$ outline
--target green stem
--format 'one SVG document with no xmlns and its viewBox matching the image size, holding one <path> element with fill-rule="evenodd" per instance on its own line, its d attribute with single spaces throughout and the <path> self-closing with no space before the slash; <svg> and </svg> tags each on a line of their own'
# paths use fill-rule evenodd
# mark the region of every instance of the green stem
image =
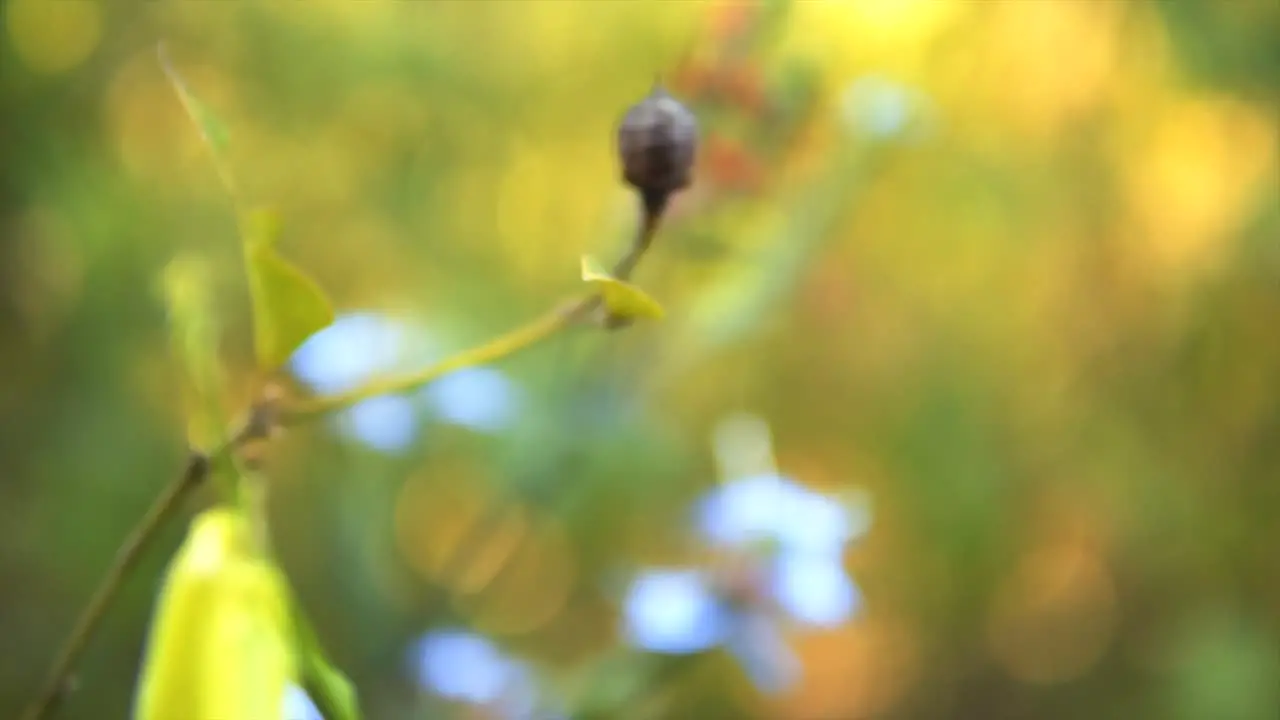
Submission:
<svg viewBox="0 0 1280 720">
<path fill-rule="evenodd" d="M 372 397 L 409 393 L 444 375 L 459 369 L 485 364 L 513 354 L 551 336 L 572 324 L 593 299 L 588 297 L 555 309 L 518 328 L 479 346 L 449 357 L 440 362 L 402 376 L 377 379 L 363 386 L 341 394 L 323 397 L 283 411 L 280 420 L 283 425 L 295 425 L 346 409 Z"/>
<path fill-rule="evenodd" d="M 145 514 L 135 525 L 119 548 L 105 576 L 82 611 L 50 670 L 41 693 L 25 710 L 21 720 L 41 720 L 51 712 L 68 689 L 72 670 L 81 657 L 127 577 L 150 547 L 160 529 L 177 514 L 186 499 L 213 474 L 224 468 L 226 463 L 233 459 L 235 451 L 247 443 L 264 437 L 258 413 L 255 409 L 248 422 L 211 453 L 191 452 L 182 473 L 162 491 Z"/>
<path fill-rule="evenodd" d="M 282 425 L 296 425 L 349 408 L 361 402 L 377 396 L 408 394 L 451 372 L 496 361 L 528 348 L 587 317 L 600 306 L 600 295 L 592 294 L 567 302 L 523 325 L 482 345 L 451 356 L 435 364 L 401 376 L 377 379 L 347 392 L 312 400 L 294 408 L 283 410 L 279 419 Z M 657 228 L 662 206 L 652 211 L 647 204 L 639 231 L 629 251 L 615 266 L 612 274 L 620 280 L 628 279 L 649 247 Z"/>
<path fill-rule="evenodd" d="M 89 640 L 98 628 L 124 580 L 137 564 L 154 539 L 160 527 L 176 514 L 183 502 L 209 475 L 212 463 L 209 456 L 193 452 L 181 475 L 166 488 L 135 526 L 118 550 L 105 576 L 82 612 L 50 671 L 41 693 L 28 707 L 22 716 L 23 720 L 40 720 L 54 708 L 68 687 L 72 669 L 84 653 Z"/>
<path fill-rule="evenodd" d="M 318 399 L 292 409 L 276 409 L 273 402 L 259 403 L 248 420 L 229 440 L 210 454 L 193 453 L 180 477 L 162 492 L 120 547 L 103 580 L 80 615 L 70 635 L 55 660 L 42 691 L 21 716 L 22 720 L 43 720 L 65 694 L 72 670 L 83 654 L 127 576 L 153 542 L 159 529 L 178 512 L 184 500 L 216 470 L 236 461 L 233 453 L 247 442 L 268 437 L 275 426 L 299 424 L 345 409 L 373 396 L 408 393 L 452 371 L 492 362 L 528 348 L 587 317 L 600 306 L 601 296 L 594 294 L 575 299 L 555 308 L 527 324 L 483 344 L 408 375 L 375 381 L 347 393 Z M 648 206 L 636 238 L 626 256 L 615 266 L 614 275 L 622 279 L 628 278 L 652 242 L 661 208 L 654 212 Z"/>
</svg>

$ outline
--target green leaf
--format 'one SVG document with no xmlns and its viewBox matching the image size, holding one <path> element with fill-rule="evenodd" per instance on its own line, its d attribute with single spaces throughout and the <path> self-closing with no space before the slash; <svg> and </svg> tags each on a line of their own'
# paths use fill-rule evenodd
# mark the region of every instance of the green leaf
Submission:
<svg viewBox="0 0 1280 720">
<path fill-rule="evenodd" d="M 599 291 L 607 309 L 616 320 L 629 321 L 640 318 L 661 319 L 665 312 L 659 303 L 638 287 L 614 277 L 601 267 L 595 260 L 585 255 L 582 259 L 582 277 L 585 282 L 595 286 Z"/>
<path fill-rule="evenodd" d="M 208 263 L 202 257 L 184 256 L 171 261 L 161 275 L 161 290 L 167 311 L 173 352 L 183 369 L 185 392 L 189 406 L 188 435 L 193 445 L 204 446 L 215 444 L 226 423 L 221 404 L 224 377 L 218 356 L 220 325 L 216 312 Z"/>
<path fill-rule="evenodd" d="M 158 49 L 159 60 L 162 68 L 178 96 L 188 115 L 196 126 L 208 148 L 217 158 L 229 148 L 229 134 L 224 123 L 191 91 L 188 85 L 170 62 L 165 46 L 161 44 Z"/>
<path fill-rule="evenodd" d="M 326 720 L 360 720 L 361 716 L 356 691 L 350 680 L 328 660 L 309 621 L 295 599 L 291 606 L 295 633 L 295 644 L 303 687 Z"/>
<path fill-rule="evenodd" d="M 279 225 L 271 213 L 259 212 L 251 215 L 244 222 L 244 248 L 252 302 L 255 344 L 259 365 L 265 369 L 273 369 L 283 364 L 297 347 L 309 337 L 332 322 L 333 311 L 329 301 L 317 283 L 302 271 L 278 255 L 273 248 Z"/>
<path fill-rule="evenodd" d="M 187 537 L 167 570 L 151 626 L 133 714 L 134 720 L 192 720 L 196 718 L 224 718 L 228 720 L 281 720 L 285 692 L 297 674 L 291 636 L 287 586 L 279 570 L 256 549 L 250 520 L 241 511 L 220 507 L 202 513 L 193 520 Z"/>
<path fill-rule="evenodd" d="M 277 214 L 267 209 L 259 209 L 244 214 L 241 219 L 241 233 L 244 244 L 256 248 L 269 249 L 273 250 L 282 231 L 280 220 Z"/>
</svg>

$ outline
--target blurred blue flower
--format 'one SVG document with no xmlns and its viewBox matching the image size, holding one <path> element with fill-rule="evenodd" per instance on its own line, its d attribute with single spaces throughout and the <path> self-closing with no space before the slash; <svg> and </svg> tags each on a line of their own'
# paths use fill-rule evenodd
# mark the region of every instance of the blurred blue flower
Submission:
<svg viewBox="0 0 1280 720">
<path fill-rule="evenodd" d="M 416 397 L 385 396 L 368 399 L 337 415 L 332 421 L 339 432 L 383 453 L 401 453 L 419 437 L 422 410 L 431 413 L 443 421 L 483 432 L 498 432 L 513 423 L 519 406 L 519 388 L 500 371 L 489 368 L 463 368 L 429 383 Z M 328 395 L 350 390 L 374 378 L 418 368 L 436 359 L 435 343 L 423 327 L 404 320 L 371 312 L 348 313 L 307 340 L 289 359 L 293 374 L 319 394 Z"/>
<path fill-rule="evenodd" d="M 865 533 L 869 525 L 869 516 L 864 503 L 846 504 L 834 498 L 813 491 L 781 475 L 765 473 L 733 480 L 712 490 L 697 506 L 697 528 L 711 544 L 722 547 L 741 548 L 767 543 L 771 550 L 771 587 L 774 598 L 791 618 L 805 625 L 830 628 L 848 620 L 861 606 L 860 593 L 843 568 L 842 556 L 845 546 Z"/>
<path fill-rule="evenodd" d="M 412 402 L 404 397 L 392 396 L 381 396 L 368 399 L 339 414 L 335 421 L 336 425 L 346 434 L 362 442 L 373 449 L 388 453 L 395 453 L 407 449 L 416 438 L 418 425 L 417 411 Z"/>
<path fill-rule="evenodd" d="M 423 329 L 409 322 L 377 313 L 361 312 L 340 316 L 334 322 L 311 337 L 296 350 L 290 360 L 290 367 L 298 378 L 319 394 L 334 394 L 350 390 L 375 377 L 410 368 L 430 360 L 430 339 Z M 384 396 L 366 400 L 337 415 L 332 421 L 339 432 L 382 452 L 393 453 L 402 451 L 412 444 L 418 430 L 418 417 L 412 401 L 401 397 Z"/>
<path fill-rule="evenodd" d="M 779 557 L 773 582 L 777 602 L 799 623 L 816 628 L 837 627 L 854 615 L 861 606 L 861 597 L 858 589 L 843 567 L 840 557 L 801 553 L 789 553 Z"/>
<path fill-rule="evenodd" d="M 760 571 L 758 584 L 748 572 L 746 588 L 738 577 L 718 577 L 715 572 L 685 569 L 644 571 L 633 579 L 623 603 L 625 633 L 631 644 L 649 651 L 666 654 L 686 654 L 721 645 L 736 656 L 758 687 L 770 691 L 782 691 L 798 676 L 798 664 L 786 644 L 780 624 L 787 623 L 800 628 L 826 629 L 842 625 L 858 612 L 862 603 L 860 591 L 843 566 L 844 545 L 865 533 L 870 519 L 864 505 L 849 505 L 806 488 L 780 475 L 763 473 L 731 481 L 714 489 L 696 505 L 697 528 L 711 546 L 739 553 L 749 560 L 748 569 Z"/>
<path fill-rule="evenodd" d="M 420 684 L 443 698 L 489 708 L 504 717 L 522 720 L 530 715 L 537 702 L 537 690 L 529 669 L 522 663 L 508 657 L 489 640 L 476 634 L 459 630 L 447 630 L 429 633 L 414 646 L 411 660 Z"/>
<path fill-rule="evenodd" d="M 715 439 L 718 460 L 727 480 L 710 491 L 694 505 L 695 527 L 705 544 L 738 560 L 724 568 L 643 571 L 633 579 L 623 603 L 625 634 L 632 644 L 652 652 L 681 655 L 720 645 L 736 656 L 759 687 L 774 691 L 784 689 L 798 675 L 798 664 L 784 640 L 782 625 L 818 630 L 840 626 L 861 609 L 862 595 L 842 564 L 845 545 L 867 533 L 871 517 L 865 498 L 844 499 L 818 493 L 772 470 L 773 461 L 767 424 L 751 416 L 733 416 L 719 426 Z"/>
<path fill-rule="evenodd" d="M 290 685 L 286 690 L 283 705 L 282 714 L 283 720 L 325 720 L 308 695 L 302 688 L 296 685 Z"/>
<path fill-rule="evenodd" d="M 789 504 L 797 490 L 794 485 L 777 475 L 764 474 L 746 478 L 716 489 L 700 502 L 697 509 L 699 530 L 713 543 L 725 545 L 741 545 L 781 536 L 800 519 L 780 511 Z"/>
<path fill-rule="evenodd" d="M 482 432 L 497 432 L 511 425 L 518 410 L 518 387 L 500 371 L 490 368 L 465 368 L 451 373 L 428 385 L 423 391 L 423 397 L 431 410 L 444 421 Z"/>
<path fill-rule="evenodd" d="M 651 652 L 673 655 L 691 654 L 722 646 L 736 657 L 756 685 L 771 692 L 785 689 L 796 677 L 796 662 L 772 617 L 756 609 L 739 606 L 729 600 L 710 574 L 694 570 L 646 570 L 635 578 L 624 601 L 625 634 L 631 644 Z"/>
<path fill-rule="evenodd" d="M 812 491 L 786 477 L 773 473 L 763 473 L 734 480 L 718 487 L 701 500 L 697 508 L 697 522 L 700 532 L 713 544 L 732 547 L 763 541 L 776 542 L 790 549 L 817 552 L 839 552 L 850 541 L 865 533 L 868 524 L 865 512 L 855 512 L 835 499 Z"/>
<path fill-rule="evenodd" d="M 841 112 L 846 125 L 851 130 L 876 140 L 888 140 L 901 137 L 918 127 L 925 115 L 925 98 L 914 89 L 887 77 L 872 74 L 861 77 L 849 85 L 842 97 Z"/>
<path fill-rule="evenodd" d="M 339 316 L 332 324 L 313 335 L 296 350 L 290 359 L 290 367 L 297 377 L 319 394 L 333 394 L 349 390 L 374 377 L 415 366 L 431 359 L 431 341 L 424 329 L 404 320 L 372 312 L 357 312 Z"/>
<path fill-rule="evenodd" d="M 439 632 L 426 637 L 418 644 L 419 678 L 422 684 L 444 697 L 479 704 L 491 702 L 498 697 L 506 680 L 507 664 L 493 645 L 480 636 L 461 632 Z"/>
<path fill-rule="evenodd" d="M 719 601 L 712 592 L 708 580 L 696 570 L 652 570 L 636 578 L 625 601 L 624 614 L 627 634 L 634 645 L 657 652 L 679 654 L 704 650 L 722 642 L 725 634 L 726 615 Z"/>
</svg>

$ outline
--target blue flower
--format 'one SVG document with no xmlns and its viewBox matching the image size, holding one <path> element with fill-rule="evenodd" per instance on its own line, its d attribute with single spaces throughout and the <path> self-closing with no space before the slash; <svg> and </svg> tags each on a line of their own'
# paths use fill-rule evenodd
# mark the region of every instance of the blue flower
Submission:
<svg viewBox="0 0 1280 720">
<path fill-rule="evenodd" d="M 704 650 L 723 642 L 727 634 L 727 617 L 721 604 L 711 591 L 707 577 L 697 570 L 654 570 L 643 573 L 635 579 L 625 600 L 624 613 L 627 634 L 635 645 L 660 653 L 681 654 Z"/>
<path fill-rule="evenodd" d="M 428 385 L 423 392 L 423 398 L 438 418 L 447 422 L 481 432 L 498 432 L 510 426 L 514 420 L 518 408 L 519 390 L 512 381 L 499 371 L 491 368 L 466 368 L 451 373 Z"/>
<path fill-rule="evenodd" d="M 652 569 L 635 576 L 623 601 L 624 633 L 632 644 L 656 653 L 685 654 L 720 646 L 732 652 L 759 686 L 772 690 L 784 689 L 797 675 L 798 664 L 785 643 L 781 625 L 817 630 L 836 627 L 850 620 L 862 607 L 862 595 L 842 564 L 845 546 L 865 534 L 871 521 L 867 502 L 862 498 L 843 499 L 818 493 L 772 470 L 772 454 L 767 425 L 751 416 L 738 416 L 720 424 L 715 439 L 718 461 L 727 479 L 694 504 L 694 526 L 703 543 L 732 561 L 725 566 L 700 569 Z"/>
<path fill-rule="evenodd" d="M 282 715 L 283 720 L 325 720 L 308 695 L 302 688 L 296 685 L 291 685 L 287 688 L 283 702 Z"/>
<path fill-rule="evenodd" d="M 786 477 L 773 473 L 762 473 L 733 480 L 713 490 L 699 502 L 696 510 L 698 530 L 713 544 L 730 547 L 743 546 L 760 541 L 776 542 L 790 549 L 819 553 L 841 552 L 846 543 L 866 533 L 870 518 L 864 508 L 847 506 L 833 498 L 812 491 Z"/>
<path fill-rule="evenodd" d="M 496 432 L 512 424 L 518 409 L 519 389 L 501 372 L 488 368 L 463 368 L 435 380 L 415 396 L 383 396 L 367 399 L 338 414 L 332 422 L 339 432 L 381 452 L 393 454 L 405 451 L 420 435 L 422 414 L 426 410 L 445 422 L 484 432 Z M 327 395 L 349 391 L 375 378 L 419 368 L 439 357 L 434 340 L 423 327 L 406 320 L 371 312 L 348 313 L 307 340 L 291 357 L 290 365 L 295 375 L 318 393 Z"/>
<path fill-rule="evenodd" d="M 656 653 L 685 654 L 721 645 L 737 656 L 758 686 L 781 691 L 796 677 L 797 665 L 783 641 L 782 623 L 802 629 L 828 629 L 845 623 L 861 609 L 862 595 L 844 568 L 842 558 L 845 545 L 866 531 L 869 513 L 803 487 L 779 475 L 763 474 L 742 478 L 716 488 L 696 505 L 697 526 L 707 545 L 736 554 L 746 573 L 739 567 L 727 574 L 718 570 L 669 569 L 644 571 L 633 580 L 623 604 L 625 633 L 632 644 Z"/>
<path fill-rule="evenodd" d="M 335 421 L 336 426 L 345 434 L 357 439 L 373 449 L 392 454 L 408 448 L 415 440 L 418 427 L 417 410 L 411 401 L 403 397 L 393 396 L 380 396 L 365 400 L 339 414 Z"/>
<path fill-rule="evenodd" d="M 927 98 L 915 89 L 885 76 L 870 74 L 859 78 L 849 85 L 841 99 L 841 115 L 847 127 L 852 131 L 877 141 L 887 141 L 911 136 L 925 129 L 930 118 Z"/>
<path fill-rule="evenodd" d="M 410 368 L 433 359 L 433 344 L 425 329 L 406 320 L 371 312 L 356 312 L 340 316 L 331 324 L 310 337 L 291 356 L 290 365 L 295 375 L 318 393 L 333 394 L 350 390 L 376 376 Z"/>
<path fill-rule="evenodd" d="M 861 604 L 860 593 L 844 570 L 842 556 L 846 544 L 864 534 L 869 526 L 869 516 L 864 503 L 842 503 L 838 499 L 814 492 L 781 475 L 766 473 L 733 480 L 714 489 L 697 505 L 697 527 L 707 542 L 719 548 L 740 549 L 767 544 L 771 550 L 769 560 L 770 585 L 775 599 L 790 617 L 806 625 L 829 627 L 841 624 L 855 613 Z"/>
<path fill-rule="evenodd" d="M 418 680 L 423 687 L 446 699 L 488 708 L 501 717 L 522 720 L 529 717 L 537 706 L 538 696 L 532 673 L 525 664 L 506 655 L 489 640 L 479 635 L 461 630 L 444 630 L 429 633 L 416 643 L 411 654 L 411 662 Z"/>
</svg>

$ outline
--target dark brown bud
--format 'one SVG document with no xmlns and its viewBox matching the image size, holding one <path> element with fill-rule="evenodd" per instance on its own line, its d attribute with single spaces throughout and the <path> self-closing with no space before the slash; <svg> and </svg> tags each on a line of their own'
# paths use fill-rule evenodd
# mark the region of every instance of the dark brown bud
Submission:
<svg viewBox="0 0 1280 720">
<path fill-rule="evenodd" d="M 629 108 L 622 120 L 618 133 L 618 146 L 625 180 L 640 192 L 650 213 L 654 215 L 660 212 L 670 194 L 690 185 L 698 138 L 698 128 L 695 116 L 660 85 L 656 85 L 645 99 Z"/>
</svg>

